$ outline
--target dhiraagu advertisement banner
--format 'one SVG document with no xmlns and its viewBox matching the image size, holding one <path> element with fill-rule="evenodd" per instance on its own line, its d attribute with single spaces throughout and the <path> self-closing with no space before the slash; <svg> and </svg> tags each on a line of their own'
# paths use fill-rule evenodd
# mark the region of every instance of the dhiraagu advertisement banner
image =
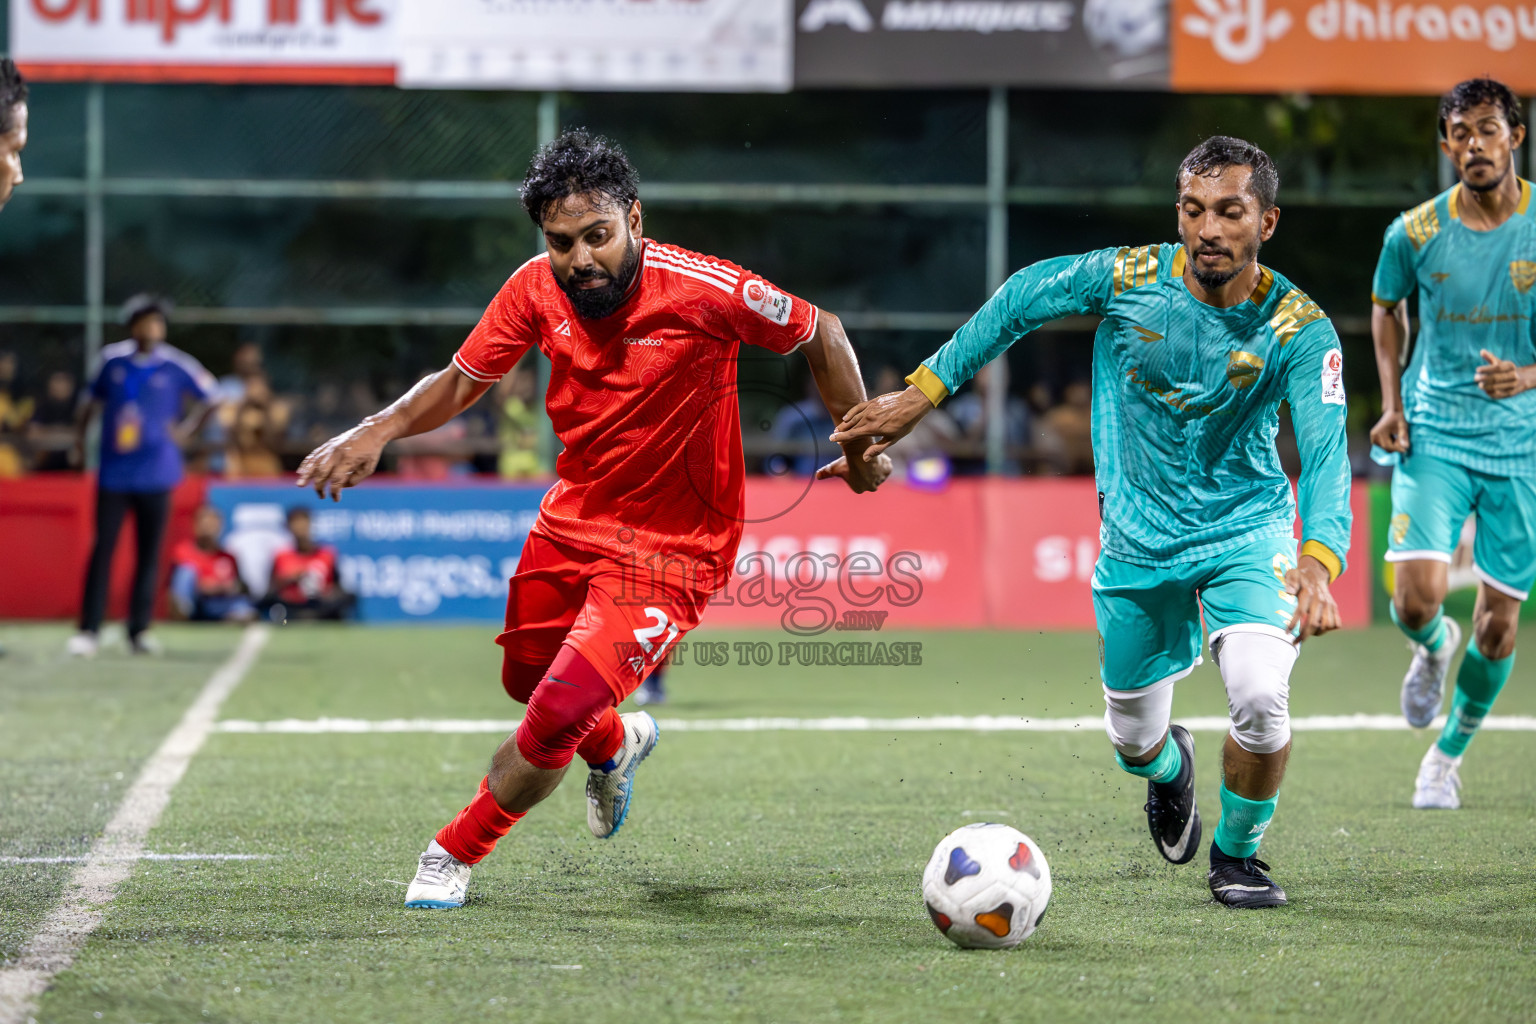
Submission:
<svg viewBox="0 0 1536 1024">
<path fill-rule="evenodd" d="M 315 541 L 336 547 L 342 585 L 359 597 L 359 618 L 370 622 L 503 620 L 508 582 L 546 489 L 542 486 L 480 485 L 434 486 L 378 481 L 346 491 L 341 502 L 324 501 L 289 484 L 210 485 L 207 499 L 225 515 L 225 546 L 238 559 L 243 577 L 254 594 L 266 592 L 274 556 L 292 542 L 284 524 L 288 508 L 303 505 L 311 510 Z"/>
</svg>

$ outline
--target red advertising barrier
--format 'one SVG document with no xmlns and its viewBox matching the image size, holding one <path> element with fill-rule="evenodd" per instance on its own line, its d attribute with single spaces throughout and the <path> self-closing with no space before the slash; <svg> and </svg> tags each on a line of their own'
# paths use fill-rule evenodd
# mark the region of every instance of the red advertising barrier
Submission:
<svg viewBox="0 0 1536 1024">
<path fill-rule="evenodd" d="M 760 479 L 748 480 L 748 524 L 740 552 L 764 552 L 763 563 L 776 566 L 772 587 L 747 585 L 755 571 L 733 581 L 725 603 L 711 606 L 707 621 L 714 625 L 790 628 L 789 612 L 802 633 L 816 626 L 849 629 L 871 629 L 870 611 L 890 613 L 880 624 L 893 627 L 1094 628 L 1090 581 L 1099 551 L 1097 493 L 1091 478 L 958 479 L 937 493 L 893 485 L 875 495 L 856 495 L 841 486 Z M 1346 626 L 1367 625 L 1370 619 L 1369 524 L 1367 487 L 1359 483 L 1353 490 L 1355 568 L 1335 583 L 1334 590 Z M 884 568 L 884 575 L 864 577 L 854 572 L 853 594 L 843 592 L 838 572 L 848 573 L 853 552 L 869 553 L 854 569 Z M 877 584 L 886 587 L 884 598 L 862 607 L 856 598 L 867 597 Z M 796 585 L 788 581 L 791 568 L 799 574 Z M 736 594 L 744 591 L 756 599 L 743 601 Z"/>
<path fill-rule="evenodd" d="M 712 625 L 769 626 L 804 635 L 820 634 L 830 629 L 869 629 L 875 624 L 893 627 L 974 627 L 986 624 L 983 572 L 985 557 L 979 481 L 966 481 L 936 492 L 897 487 L 871 495 L 855 495 L 841 483 L 756 478 L 747 482 L 747 523 L 738 560 L 738 574 L 710 606 L 707 621 Z"/>
<path fill-rule="evenodd" d="M 1099 548 L 1095 484 L 1090 479 L 962 479 L 934 492 L 894 484 L 876 495 L 855 495 L 839 483 L 751 478 L 747 485 L 748 516 L 737 574 L 712 604 L 706 621 L 717 626 L 767 627 L 807 636 L 891 628 L 1093 628 L 1090 582 Z M 95 489 L 90 479 L 59 474 L 0 484 L 0 618 L 72 618 L 77 616 L 83 575 L 92 540 Z M 1366 625 L 1370 618 L 1370 529 L 1367 487 L 1354 487 L 1354 567 L 1333 587 L 1346 625 Z M 207 492 L 203 481 L 188 481 L 177 492 L 166 552 L 190 531 L 191 513 Z M 114 562 L 111 607 L 114 617 L 124 610 L 132 560 L 131 527 L 125 527 Z"/>
<path fill-rule="evenodd" d="M 85 571 L 94 537 L 95 478 L 64 474 L 45 474 L 23 480 L 0 481 L 0 585 L 0 618 L 75 619 L 79 614 Z M 169 563 L 169 553 L 178 540 L 190 536 L 193 511 L 201 504 L 207 487 L 201 479 L 186 480 L 174 495 L 171 519 L 162 553 L 162 582 Z M 113 563 L 108 610 L 110 617 L 121 618 L 126 614 L 133 564 L 133 527 L 131 514 L 125 523 Z"/>
</svg>

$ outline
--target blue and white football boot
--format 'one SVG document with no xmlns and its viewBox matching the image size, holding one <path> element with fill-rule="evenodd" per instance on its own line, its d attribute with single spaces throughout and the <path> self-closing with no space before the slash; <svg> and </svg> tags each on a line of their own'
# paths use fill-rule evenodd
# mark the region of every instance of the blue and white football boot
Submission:
<svg viewBox="0 0 1536 1024">
<path fill-rule="evenodd" d="M 591 765 L 586 790 L 588 801 L 588 823 L 593 836 L 602 839 L 610 838 L 617 833 L 627 817 L 633 796 L 634 778 L 637 768 L 656 746 L 659 738 L 659 726 L 649 713 L 641 711 L 620 715 L 624 728 L 624 742 L 615 757 L 600 765 Z"/>
<path fill-rule="evenodd" d="M 470 865 L 458 860 L 434 839 L 420 857 L 418 871 L 407 891 L 405 907 L 416 909 L 451 909 L 461 907 L 466 899 L 467 887 L 472 869 Z"/>
</svg>

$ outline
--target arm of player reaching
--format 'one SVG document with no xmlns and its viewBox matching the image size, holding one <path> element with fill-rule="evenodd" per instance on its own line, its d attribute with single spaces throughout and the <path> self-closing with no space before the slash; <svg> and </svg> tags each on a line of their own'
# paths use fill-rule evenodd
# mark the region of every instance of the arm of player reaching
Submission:
<svg viewBox="0 0 1536 1024">
<path fill-rule="evenodd" d="M 909 388 L 856 404 L 841 420 L 831 440 L 845 444 L 860 439 L 879 438 L 862 455 L 868 461 L 908 434 L 927 413 L 1020 338 L 1047 323 L 1063 316 L 1102 313 L 1113 286 L 1113 260 L 1117 250 L 1110 249 L 1075 257 L 1061 257 L 1041 261 L 1015 273 L 953 337 L 907 378 Z"/>
<path fill-rule="evenodd" d="M 1409 428 L 1405 416 L 1401 391 L 1401 374 L 1410 336 L 1407 297 L 1415 290 L 1417 251 L 1408 235 L 1405 218 L 1399 216 L 1386 230 L 1372 285 L 1372 316 L 1371 327 L 1382 394 L 1383 414 L 1369 435 L 1373 444 L 1386 451 L 1406 454 L 1409 450 Z"/>
<path fill-rule="evenodd" d="M 299 469 L 298 487 L 313 487 L 318 496 L 339 500 L 342 489 L 355 485 L 375 471 L 385 445 L 391 441 L 436 429 L 474 404 L 491 386 L 491 382 L 472 379 L 454 364 L 424 378 L 389 407 L 365 419 L 357 426 L 326 442 L 306 457 Z"/>
<path fill-rule="evenodd" d="M 849 410 L 867 400 L 855 353 L 838 318 L 820 309 L 815 335 L 802 348 L 823 401 L 834 422 L 840 422 Z M 863 456 L 871 442 L 861 438 L 842 443 L 844 455 L 817 470 L 816 480 L 841 477 L 856 494 L 873 491 L 890 476 L 892 467 L 889 457 L 883 455 L 867 460 Z"/>
<path fill-rule="evenodd" d="M 1298 631 L 1297 641 L 1338 628 L 1341 619 L 1329 585 L 1344 571 L 1350 542 L 1352 514 L 1350 505 L 1352 476 L 1348 458 L 1346 426 L 1347 409 L 1342 379 L 1343 359 L 1338 337 L 1329 321 L 1320 320 L 1302 330 L 1292 341 L 1293 349 L 1286 366 L 1285 396 L 1288 403 L 1303 465 L 1297 491 L 1304 536 L 1297 567 L 1286 574 L 1287 589 L 1297 596 L 1297 607 L 1289 627 Z"/>
<path fill-rule="evenodd" d="M 1407 303 L 1405 298 L 1388 307 L 1377 301 L 1373 302 L 1371 326 L 1377 367 L 1381 386 L 1383 413 L 1370 435 L 1372 443 L 1389 452 L 1407 453 L 1409 449 L 1409 428 L 1404 413 L 1401 390 L 1402 353 L 1406 352 L 1410 333 Z"/>
</svg>

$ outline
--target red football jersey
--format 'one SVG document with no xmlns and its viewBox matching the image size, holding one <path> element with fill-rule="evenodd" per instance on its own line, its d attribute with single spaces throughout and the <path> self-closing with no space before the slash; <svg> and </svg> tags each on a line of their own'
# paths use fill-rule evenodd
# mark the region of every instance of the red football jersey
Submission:
<svg viewBox="0 0 1536 1024">
<path fill-rule="evenodd" d="M 553 364 L 546 405 L 555 431 L 566 448 L 555 465 L 559 479 L 542 502 L 537 530 L 580 549 L 642 560 L 658 552 L 730 567 L 734 561 L 745 515 L 743 459 L 737 396 L 737 356 L 741 342 L 788 354 L 815 336 L 818 309 L 731 263 L 646 240 L 640 268 L 624 305 L 610 316 L 596 321 L 577 316 L 557 281 L 546 254 L 529 261 L 506 283 L 454 359 L 457 368 L 478 381 L 495 381 L 507 373 L 530 346 L 537 345 Z"/>
<path fill-rule="evenodd" d="M 238 577 L 238 564 L 233 555 L 223 550 L 206 551 L 191 540 L 182 540 L 173 551 L 173 563 L 177 566 L 190 566 L 194 571 L 199 588 L 227 585 Z"/>
<path fill-rule="evenodd" d="M 293 549 L 286 549 L 275 555 L 270 578 L 275 582 L 279 580 L 301 578 L 298 582 L 290 583 L 284 587 L 278 596 L 280 600 L 294 604 L 299 604 L 329 591 L 336 582 L 336 551 L 327 546 L 320 546 L 306 554 Z M 303 580 L 308 577 L 308 584 Z"/>
</svg>

